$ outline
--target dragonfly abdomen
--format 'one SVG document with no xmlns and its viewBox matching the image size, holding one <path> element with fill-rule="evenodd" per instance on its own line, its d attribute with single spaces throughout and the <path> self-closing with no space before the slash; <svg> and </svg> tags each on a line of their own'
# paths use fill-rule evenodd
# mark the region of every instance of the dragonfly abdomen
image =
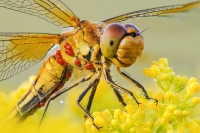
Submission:
<svg viewBox="0 0 200 133">
<path fill-rule="evenodd" d="M 12 118 L 12 121 L 14 121 L 14 123 L 22 122 L 29 116 L 35 113 L 39 108 L 43 107 L 50 96 L 61 88 L 71 76 L 71 74 L 73 70 L 72 66 L 70 64 L 66 64 L 65 66 L 58 63 L 55 56 L 53 55 L 48 58 L 44 63 L 39 72 L 36 78 L 25 95 L 23 97 L 18 103 L 17 105 L 9 115 L 8 118 Z"/>
</svg>

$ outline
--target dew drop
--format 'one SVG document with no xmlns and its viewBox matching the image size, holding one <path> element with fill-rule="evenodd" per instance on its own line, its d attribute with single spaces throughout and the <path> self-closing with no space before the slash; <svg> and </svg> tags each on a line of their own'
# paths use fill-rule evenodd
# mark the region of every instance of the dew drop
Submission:
<svg viewBox="0 0 200 133">
<path fill-rule="evenodd" d="M 60 104 L 64 104 L 64 101 L 62 100 L 59 101 Z"/>
</svg>

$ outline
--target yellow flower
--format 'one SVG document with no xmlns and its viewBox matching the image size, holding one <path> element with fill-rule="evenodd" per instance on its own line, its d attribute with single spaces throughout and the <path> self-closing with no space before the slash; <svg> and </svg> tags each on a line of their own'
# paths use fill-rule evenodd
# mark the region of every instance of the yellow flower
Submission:
<svg viewBox="0 0 200 133">
<path fill-rule="evenodd" d="M 190 108 L 194 108 L 196 106 L 200 103 L 200 97 L 194 97 L 192 96 L 198 92 L 200 87 L 198 81 L 194 78 L 190 78 L 189 81 L 187 76 L 175 75 L 175 72 L 168 66 L 168 62 L 166 58 L 161 58 L 157 63 L 155 60 L 150 68 L 144 68 L 143 72 L 147 77 L 154 78 L 157 83 L 158 87 L 160 87 L 161 91 L 156 93 L 148 90 L 147 91 L 150 96 L 157 99 L 159 101 L 157 105 L 154 102 L 154 100 L 147 100 L 144 96 L 138 95 L 137 96 L 138 101 L 141 103 L 139 106 L 135 106 L 134 102 L 126 102 L 129 103 L 124 109 L 117 109 L 108 111 L 108 109 L 104 110 L 109 113 L 109 118 L 105 115 L 100 115 L 104 118 L 102 123 L 106 123 L 106 128 L 100 130 L 101 132 L 106 133 L 149 133 L 156 132 L 154 133 L 167 132 L 184 132 L 186 131 L 191 132 L 200 131 L 200 120 L 196 117 L 193 121 L 190 117 Z M 94 133 L 92 130 L 93 126 L 89 126 L 91 128 L 87 127 L 87 133 Z M 183 100 L 180 95 L 181 90 L 185 92 L 185 97 Z M 93 117 L 100 117 L 95 115 L 97 113 L 93 113 Z M 130 97 L 128 100 L 132 100 Z M 98 123 L 97 121 L 94 123 Z"/>
<path fill-rule="evenodd" d="M 189 80 L 187 88 L 187 94 L 190 96 L 197 93 L 200 89 L 200 86 L 198 82 L 196 81 L 191 81 L 191 80 L 195 79 L 193 78 Z"/>
<path fill-rule="evenodd" d="M 193 97 L 190 102 L 190 103 L 193 107 L 199 104 L 200 102 L 200 97 Z"/>
</svg>

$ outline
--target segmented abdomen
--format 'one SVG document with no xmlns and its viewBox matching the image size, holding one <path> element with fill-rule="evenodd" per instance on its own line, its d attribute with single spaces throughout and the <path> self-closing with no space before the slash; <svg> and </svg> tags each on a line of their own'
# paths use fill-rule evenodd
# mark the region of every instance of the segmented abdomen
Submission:
<svg viewBox="0 0 200 133">
<path fill-rule="evenodd" d="M 56 57 L 53 55 L 48 58 L 44 63 L 39 72 L 36 78 L 32 84 L 29 89 L 23 97 L 18 103 L 17 105 L 12 111 L 7 118 L 8 121 L 13 120 L 11 121 L 15 123 L 18 122 L 23 122 L 28 116 L 33 114 L 41 107 L 45 105 L 45 103 L 52 94 L 61 88 L 70 77 L 73 70 L 73 67 L 69 64 L 61 65 L 56 61 Z"/>
</svg>

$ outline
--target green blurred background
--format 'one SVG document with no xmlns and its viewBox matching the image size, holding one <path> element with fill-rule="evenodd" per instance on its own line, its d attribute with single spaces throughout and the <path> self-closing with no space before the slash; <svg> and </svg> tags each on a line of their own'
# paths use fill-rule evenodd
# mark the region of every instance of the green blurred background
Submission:
<svg viewBox="0 0 200 133">
<path fill-rule="evenodd" d="M 200 53 L 200 6 L 199 9 L 185 13 L 163 17 L 146 18 L 135 20 L 129 20 L 128 23 L 134 23 L 142 30 L 148 29 L 143 34 L 145 43 L 145 47 L 142 55 L 132 67 L 122 69 L 132 77 L 141 83 L 147 89 L 151 89 L 154 91 L 156 84 L 152 79 L 145 77 L 141 70 L 145 67 L 150 67 L 152 61 L 157 60 L 163 57 L 167 58 L 169 62 L 169 66 L 173 68 L 176 73 L 182 76 L 185 75 L 189 77 L 196 77 L 200 82 L 200 60 L 199 62 Z M 96 22 L 100 21 L 126 13 L 138 10 L 155 7 L 178 4 L 182 4 L 190 2 L 192 0 L 62 0 L 80 19 L 84 19 Z M 45 21 L 45 20 L 29 15 L 6 9 L 0 7 L 0 32 L 31 32 L 54 33 L 60 33 L 63 29 Z M 39 69 L 43 62 L 42 60 L 41 62 L 27 70 L 7 80 L 0 82 L 0 91 L 9 93 L 11 90 L 15 90 L 22 82 L 28 79 L 30 75 L 37 75 Z M 67 100 L 69 100 L 69 104 L 63 107 L 66 113 L 70 112 L 68 108 L 73 108 L 76 104 L 76 99 L 81 92 L 86 87 L 87 83 L 79 86 L 82 90 L 75 91 L 77 89 L 67 93 Z M 132 85 L 117 74 L 114 65 L 112 69 L 114 80 L 126 88 L 130 88 Z M 100 99 L 102 103 L 98 100 L 98 96 L 96 97 L 97 101 L 97 106 L 105 105 L 107 99 L 113 100 L 114 94 L 113 95 L 105 94 L 105 98 Z M 61 111 L 54 105 L 58 105 L 58 101 L 60 102 L 64 101 L 63 98 L 58 98 L 52 108 L 57 109 L 56 114 Z M 66 84 L 68 84 L 74 81 L 76 77 L 72 77 L 71 81 Z M 101 111 L 98 109 L 92 108 L 96 111 Z M 101 92 L 100 88 L 97 92 Z M 78 112 L 82 112 L 79 108 Z M 80 74 L 78 71 L 76 75 Z M 76 93 L 76 95 L 70 95 Z M 77 117 L 73 117 L 73 119 Z"/>
<path fill-rule="evenodd" d="M 176 74 L 185 75 L 189 77 L 193 76 L 200 80 L 200 63 L 199 59 L 200 55 L 199 51 L 200 45 L 200 9 L 194 11 L 174 16 L 166 17 L 146 18 L 138 20 L 134 20 L 128 21 L 134 23 L 142 30 L 148 29 L 143 33 L 145 44 L 145 48 L 142 55 L 133 66 L 123 70 L 127 72 L 132 77 L 137 80 L 142 84 L 146 84 L 153 81 L 147 78 L 143 75 L 142 70 L 145 67 L 150 67 L 152 60 L 157 60 L 162 57 L 168 58 L 169 66 L 173 67 Z M 149 8 L 177 4 L 182 4 L 187 3 L 192 1 L 190 0 L 121 0 L 62 0 L 80 19 L 84 19 L 96 22 L 110 18 L 119 15 L 133 11 Z M 2 8 L 0 8 L 0 32 L 32 32 L 55 33 L 60 33 L 62 29 L 37 17 Z M 43 61 L 42 62 L 34 66 L 28 70 L 21 73 L 13 77 L 8 80 L 0 82 L 0 91 L 4 91 L 8 92 L 17 88 L 23 81 L 28 79 L 29 75 L 36 75 Z M 115 67 L 112 67 L 113 71 L 114 78 L 119 81 L 122 85 L 128 82 L 117 76 L 116 72 Z M 149 86 L 145 85 L 146 89 Z"/>
</svg>

